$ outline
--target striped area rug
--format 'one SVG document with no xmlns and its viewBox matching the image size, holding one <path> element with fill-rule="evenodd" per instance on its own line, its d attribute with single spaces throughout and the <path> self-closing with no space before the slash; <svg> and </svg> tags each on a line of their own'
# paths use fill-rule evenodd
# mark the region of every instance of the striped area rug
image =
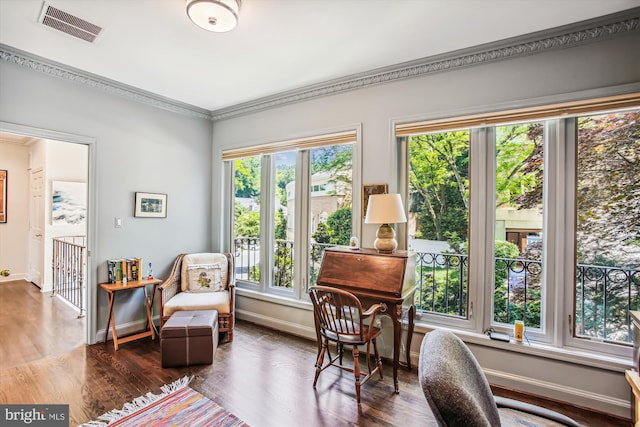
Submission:
<svg viewBox="0 0 640 427">
<path fill-rule="evenodd" d="M 149 393 L 136 399 L 132 402 L 125 404 L 122 410 L 113 410 L 101 416 L 97 420 L 81 425 L 86 427 L 103 426 L 137 427 L 142 426 L 190 426 L 248 427 L 249 426 L 237 417 L 203 395 L 187 386 L 189 379 L 185 377 L 169 385 L 165 385 L 162 389 L 164 393 L 157 395 Z"/>
</svg>

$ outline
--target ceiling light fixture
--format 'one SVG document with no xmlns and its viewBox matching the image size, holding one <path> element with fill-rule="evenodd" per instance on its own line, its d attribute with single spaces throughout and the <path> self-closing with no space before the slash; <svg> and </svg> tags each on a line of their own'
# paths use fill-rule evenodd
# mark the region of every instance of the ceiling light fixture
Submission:
<svg viewBox="0 0 640 427">
<path fill-rule="evenodd" d="M 187 0 L 187 14 L 194 23 L 205 30 L 216 32 L 226 32 L 235 28 L 238 22 L 238 16 L 241 0 Z"/>
</svg>

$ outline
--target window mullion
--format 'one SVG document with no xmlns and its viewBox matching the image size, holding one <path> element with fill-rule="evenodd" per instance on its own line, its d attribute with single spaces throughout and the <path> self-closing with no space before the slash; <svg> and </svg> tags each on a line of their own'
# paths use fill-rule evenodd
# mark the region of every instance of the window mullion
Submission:
<svg viewBox="0 0 640 427">
<path fill-rule="evenodd" d="M 261 191 L 260 195 L 261 199 L 260 220 L 260 260 L 261 266 L 260 279 L 261 291 L 264 292 L 270 288 L 270 284 L 273 278 L 273 264 L 272 260 L 274 255 L 274 226 L 273 201 L 275 177 L 275 163 L 270 155 L 261 156 Z"/>
<path fill-rule="evenodd" d="M 310 155 L 309 150 L 302 150 L 297 153 L 296 163 L 295 212 L 299 212 L 294 223 L 294 254 L 308 254 L 310 245 L 309 236 L 310 226 L 309 219 L 310 177 Z M 294 256 L 294 293 L 297 299 L 302 299 L 307 286 L 309 270 L 309 256 Z"/>
<path fill-rule="evenodd" d="M 563 187 L 565 194 L 559 207 L 559 221 L 562 221 L 563 233 L 558 235 L 558 252 L 563 254 L 563 265 L 567 267 L 562 269 L 562 274 L 558 283 L 565 283 L 557 290 L 557 294 L 560 299 L 556 308 L 558 317 L 556 334 L 558 338 L 557 345 L 567 345 L 573 338 L 573 328 L 575 324 L 575 292 L 576 278 L 575 273 L 576 251 L 575 247 L 576 231 L 576 209 L 577 187 L 576 182 L 578 121 L 576 117 L 561 119 L 561 130 L 559 134 L 564 138 L 560 142 L 563 148 L 563 157 L 562 167 L 565 171 L 563 175 L 564 180 Z"/>
<path fill-rule="evenodd" d="M 470 229 L 469 248 L 469 302 L 473 304 L 472 325 L 476 331 L 481 332 L 488 327 L 491 320 L 492 306 L 492 300 L 491 296 L 493 279 L 493 257 L 486 254 L 492 254 L 493 249 L 494 211 L 495 190 L 494 165 L 495 161 L 494 148 L 495 132 L 493 128 L 476 128 L 471 130 L 470 137 L 470 200 L 469 225 Z"/>
<path fill-rule="evenodd" d="M 233 233 L 234 225 L 234 205 L 235 183 L 234 177 L 235 175 L 235 162 L 231 161 L 226 161 L 222 163 L 224 168 L 223 181 L 222 208 L 222 217 L 221 219 L 222 227 L 220 239 L 222 251 L 233 253 L 234 251 L 234 237 Z M 215 221 L 215 215 L 212 216 L 212 221 Z"/>
<path fill-rule="evenodd" d="M 545 232 L 543 238 L 543 256 L 544 288 L 545 294 L 543 299 L 545 310 L 541 325 L 546 341 L 550 341 L 557 346 L 562 343 L 563 311 L 564 292 L 562 286 L 555 286 L 560 283 L 568 283 L 563 276 L 565 269 L 560 267 L 570 264 L 565 257 L 564 246 L 569 240 L 564 223 L 565 203 L 569 195 L 564 175 L 567 170 L 565 163 L 565 141 L 563 135 L 564 121 L 556 119 L 551 119 L 544 122 L 544 151 L 545 155 L 544 182 L 544 211 L 543 228 Z"/>
</svg>

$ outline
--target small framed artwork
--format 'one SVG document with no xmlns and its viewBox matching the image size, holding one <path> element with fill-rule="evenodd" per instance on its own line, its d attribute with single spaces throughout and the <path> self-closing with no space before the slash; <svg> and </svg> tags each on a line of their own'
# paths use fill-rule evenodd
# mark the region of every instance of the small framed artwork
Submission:
<svg viewBox="0 0 640 427">
<path fill-rule="evenodd" d="M 8 174 L 7 170 L 0 170 L 0 223 L 7 223 L 7 178 Z"/>
<path fill-rule="evenodd" d="M 166 218 L 167 214 L 167 194 L 154 193 L 136 192 L 135 195 L 135 208 L 134 217 L 160 218 Z"/>
<path fill-rule="evenodd" d="M 86 203 L 87 187 L 86 183 L 82 182 L 52 181 L 51 225 L 84 225 L 86 221 L 87 208 Z"/>
<path fill-rule="evenodd" d="M 362 217 L 364 218 L 366 215 L 368 204 L 369 196 L 377 194 L 385 194 L 388 192 L 388 188 L 387 184 L 370 184 L 368 185 L 363 185 L 362 194 Z"/>
</svg>

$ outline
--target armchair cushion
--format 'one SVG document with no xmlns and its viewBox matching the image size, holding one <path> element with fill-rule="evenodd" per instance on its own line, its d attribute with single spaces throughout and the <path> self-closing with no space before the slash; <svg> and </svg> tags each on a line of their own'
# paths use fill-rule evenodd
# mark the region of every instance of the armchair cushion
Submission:
<svg viewBox="0 0 640 427">
<path fill-rule="evenodd" d="M 222 264 L 194 264 L 187 266 L 187 274 L 186 279 L 188 292 L 216 292 L 224 290 L 221 280 Z"/>
<path fill-rule="evenodd" d="M 221 291 L 219 292 L 196 293 L 192 292 L 180 292 L 164 303 L 162 316 L 166 318 L 170 317 L 174 312 L 179 311 L 208 310 L 216 310 L 220 314 L 226 314 L 230 313 L 230 295 L 229 291 Z"/>
<path fill-rule="evenodd" d="M 226 289 L 226 285 L 228 282 L 228 261 L 225 255 L 221 253 L 197 253 L 185 255 L 182 261 L 181 270 L 181 290 L 184 292 L 218 292 Z"/>
</svg>

